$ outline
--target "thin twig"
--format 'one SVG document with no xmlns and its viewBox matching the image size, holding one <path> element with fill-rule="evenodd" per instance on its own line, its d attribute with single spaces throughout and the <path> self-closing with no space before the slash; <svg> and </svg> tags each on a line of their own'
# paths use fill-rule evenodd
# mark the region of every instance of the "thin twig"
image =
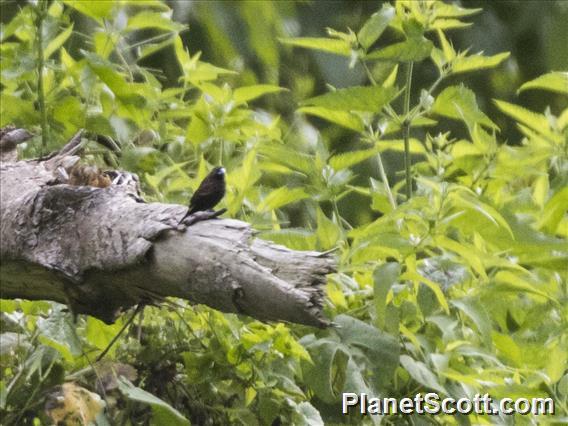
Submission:
<svg viewBox="0 0 568 426">
<path fill-rule="evenodd" d="M 131 316 L 123 326 L 120 331 L 116 334 L 108 345 L 100 355 L 96 358 L 95 363 L 97 363 L 102 360 L 102 359 L 108 352 L 121 335 L 132 322 L 138 313 L 144 306 L 144 304 L 138 304 L 135 310 Z"/>
</svg>

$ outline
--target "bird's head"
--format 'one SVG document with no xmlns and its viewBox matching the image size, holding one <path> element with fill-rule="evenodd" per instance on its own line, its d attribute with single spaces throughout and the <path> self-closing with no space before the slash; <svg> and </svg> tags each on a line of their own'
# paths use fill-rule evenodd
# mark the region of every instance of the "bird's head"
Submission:
<svg viewBox="0 0 568 426">
<path fill-rule="evenodd" d="M 217 178 L 222 179 L 224 178 L 226 173 L 225 168 L 221 167 L 216 167 L 212 170 L 211 175 Z"/>
</svg>

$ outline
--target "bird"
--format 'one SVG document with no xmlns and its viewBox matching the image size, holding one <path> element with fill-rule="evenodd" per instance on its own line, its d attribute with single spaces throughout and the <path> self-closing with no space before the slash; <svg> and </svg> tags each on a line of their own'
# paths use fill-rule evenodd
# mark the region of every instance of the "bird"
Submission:
<svg viewBox="0 0 568 426">
<path fill-rule="evenodd" d="M 209 210 L 219 203 L 224 196 L 226 191 L 225 184 L 225 176 L 226 172 L 223 167 L 216 167 L 203 179 L 198 188 L 194 193 L 190 200 L 188 212 L 186 214 L 179 223 L 184 221 L 187 217 L 196 212 Z"/>
</svg>

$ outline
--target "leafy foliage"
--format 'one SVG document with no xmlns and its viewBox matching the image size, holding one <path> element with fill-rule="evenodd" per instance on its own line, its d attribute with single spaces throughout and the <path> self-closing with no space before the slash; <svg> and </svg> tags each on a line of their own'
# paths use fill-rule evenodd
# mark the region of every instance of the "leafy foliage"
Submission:
<svg viewBox="0 0 568 426">
<path fill-rule="evenodd" d="M 200 181 L 214 165 L 223 164 L 228 169 L 228 193 L 224 202 L 231 216 L 251 221 L 263 237 L 302 250 L 338 249 L 339 272 L 328 277 L 326 312 L 339 327 L 317 332 L 300 326 L 262 323 L 177 301 L 160 309 L 150 307 L 109 352 L 109 362 L 135 367 L 136 375 L 114 373 L 113 379 L 88 361 L 101 353 L 124 324 L 107 326 L 91 318 L 79 318 L 75 325 L 62 307 L 48 302 L 2 301 L 2 378 L 0 382 L 0 409 L 6 424 L 34 424 L 44 418 L 42 393 L 65 381 L 76 381 L 106 398 L 107 409 L 97 417 L 97 424 L 136 424 L 151 421 L 164 424 L 324 424 L 397 423 L 401 418 L 339 416 L 342 391 L 401 398 L 432 390 L 456 398 L 488 393 L 493 397 L 552 397 L 559 423 L 568 416 L 567 334 L 568 196 L 568 109 L 531 111 L 508 100 L 494 99 L 495 107 L 515 121 L 523 138 L 507 142 L 500 137 L 499 118 L 487 115 L 463 75 L 496 67 L 510 56 L 506 52 L 489 56 L 456 51 L 446 31 L 468 28 L 467 18 L 482 11 L 436 1 L 401 1 L 383 6 L 355 31 L 328 30 L 328 37 L 289 37 L 279 26 L 278 8 L 268 3 L 239 5 L 239 13 L 249 25 L 250 39 L 264 70 L 279 66 L 275 33 L 285 49 L 308 49 L 335 55 L 364 71 L 369 82 L 313 94 L 299 75 L 290 87 L 300 106 L 295 121 L 255 105 L 289 95 L 269 76 L 262 85 L 245 70 L 227 69 L 202 60 L 202 53 L 191 53 L 184 42 L 185 26 L 172 20 L 172 10 L 164 3 L 56 1 L 25 5 L 2 29 L 1 126 L 10 123 L 50 134 L 44 147 L 39 136 L 23 147 L 23 154 L 31 157 L 60 146 L 80 128 L 113 138 L 114 151 L 103 150 L 93 141 L 88 141 L 86 161 L 139 173 L 147 199 L 185 204 Z M 566 72 L 552 72 L 520 85 L 519 92 L 542 90 L 558 95 L 566 106 Z M 144 66 L 146 60 L 165 51 L 177 70 L 174 84 L 167 84 L 163 71 Z M 386 175 L 387 151 L 403 153 L 409 165 L 407 179 Z M 414 96 L 411 91 L 416 69 L 429 66 L 438 74 Z M 204 13 L 203 19 L 219 49 L 234 57 L 231 45 Z M 304 115 L 319 117 L 331 125 L 318 131 Z M 438 423 L 460 423 L 463 419 L 448 416 L 429 419 Z M 332 141 L 354 141 L 336 153 Z M 494 420 L 473 414 L 468 421 L 475 424 Z M 77 31 L 79 20 L 88 19 L 84 34 Z M 254 11 L 262 12 L 266 19 L 259 23 Z"/>
</svg>

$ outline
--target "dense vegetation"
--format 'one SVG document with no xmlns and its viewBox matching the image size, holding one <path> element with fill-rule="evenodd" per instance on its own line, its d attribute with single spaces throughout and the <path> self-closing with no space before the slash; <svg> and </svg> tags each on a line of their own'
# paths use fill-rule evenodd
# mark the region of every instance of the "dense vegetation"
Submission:
<svg viewBox="0 0 568 426">
<path fill-rule="evenodd" d="M 470 31 L 468 21 L 484 11 L 436 1 L 399 1 L 382 5 L 365 2 L 366 15 L 332 29 L 312 28 L 313 37 L 298 37 L 297 3 L 243 2 L 233 7 L 201 2 L 194 13 L 209 43 L 193 54 L 191 29 L 171 19 L 172 11 L 164 2 L 86 2 L 41 0 L 21 6 L 1 29 L 1 126 L 11 123 L 35 131 L 36 137 L 22 148 L 22 156 L 35 157 L 61 147 L 78 129 L 113 137 L 114 151 L 90 141 L 84 160 L 103 167 L 130 170 L 140 175 L 146 200 L 186 204 L 194 188 L 213 166 L 223 164 L 228 172 L 227 215 L 251 222 L 263 237 L 296 249 L 337 250 L 339 272 L 328 277 L 326 313 L 339 327 L 321 331 L 288 324 L 267 324 L 176 300 L 159 308 L 148 308 L 119 339 L 93 374 L 90 365 L 121 329 L 128 315 L 110 327 L 91 317 L 74 321 L 62 306 L 50 302 L 2 301 L 2 345 L 0 411 L 4 424 L 38 424 L 48 422 L 44 409 L 47 394 L 57 385 L 72 381 L 106 398 L 105 413 L 90 408 L 98 424 L 205 424 L 369 424 L 425 421 L 419 417 L 341 416 L 341 391 L 400 398 L 430 391 L 457 398 L 487 393 L 494 397 L 553 397 L 557 422 L 568 417 L 568 269 L 568 73 L 552 69 L 515 87 L 519 96 L 529 93 L 543 109 L 530 110 L 509 99 L 490 99 L 483 92 L 484 108 L 466 80 L 471 73 L 490 76 L 496 88 L 508 85 L 509 52 L 486 54 L 458 49 L 452 40 Z M 490 417 L 430 417 L 436 423 L 540 422 L 538 416 Z M 248 43 L 244 47 L 231 40 L 231 29 L 245 28 Z M 328 69 L 344 74 L 336 79 Z"/>
</svg>

